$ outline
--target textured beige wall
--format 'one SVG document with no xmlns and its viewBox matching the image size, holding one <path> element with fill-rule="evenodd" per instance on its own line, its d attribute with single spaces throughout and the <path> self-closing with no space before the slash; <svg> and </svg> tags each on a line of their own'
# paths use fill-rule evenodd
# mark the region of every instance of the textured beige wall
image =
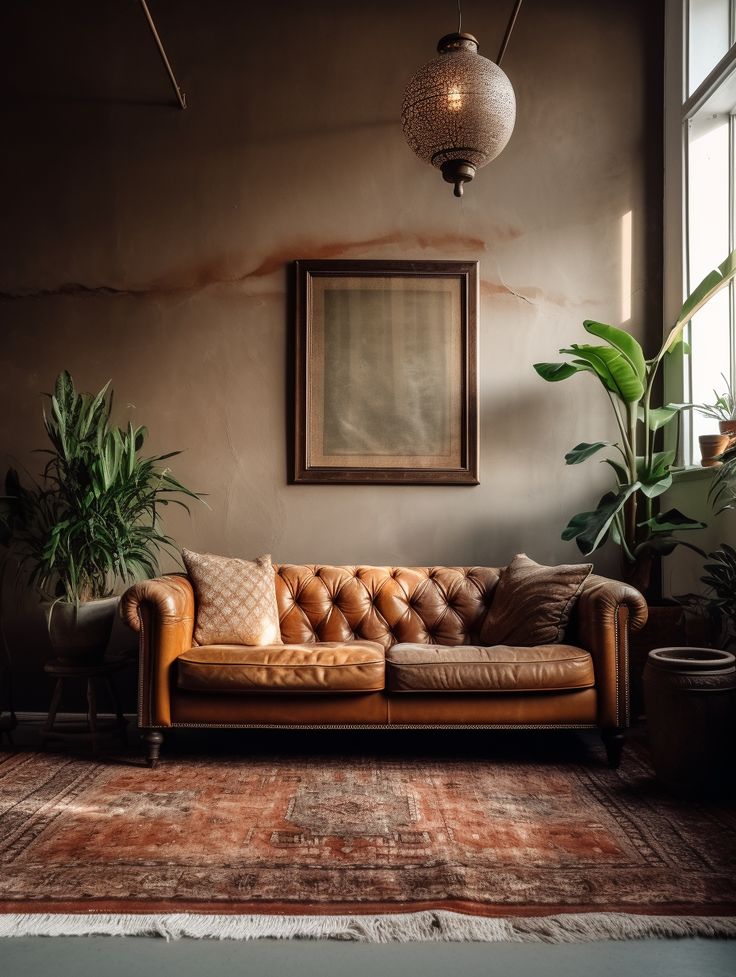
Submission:
<svg viewBox="0 0 736 977">
<path fill-rule="evenodd" d="M 561 457 L 574 443 L 612 434 L 607 404 L 589 377 L 547 386 L 531 370 L 533 360 L 554 358 L 558 346 L 583 338 L 583 317 L 622 324 L 624 288 L 631 301 L 631 328 L 641 337 L 659 334 L 661 285 L 660 40 L 658 4 L 624 0 L 526 0 L 504 64 L 519 99 L 517 128 L 504 155 L 480 173 L 460 204 L 436 171 L 418 162 L 404 142 L 398 121 L 403 87 L 414 68 L 432 56 L 438 36 L 455 28 L 453 4 L 437 0 L 303 3 L 287 0 L 268 3 L 159 0 L 151 5 L 190 104 L 185 113 L 164 105 L 171 93 L 137 6 L 129 3 L 11 3 L 4 7 L 3 58 L 10 77 L 4 116 L 0 377 L 0 449 L 10 460 L 38 469 L 29 449 L 42 444 L 39 395 L 63 366 L 90 390 L 113 378 L 118 417 L 149 425 L 153 450 L 187 449 L 174 470 L 186 483 L 209 494 L 210 509 L 198 508 L 190 519 L 173 511 L 167 527 L 185 546 L 242 555 L 270 552 L 280 561 L 499 564 L 522 549 L 541 561 L 577 560 L 577 550 L 559 539 L 568 515 L 591 504 L 607 480 L 600 465 L 566 470 Z M 287 484 L 286 408 L 289 262 L 297 257 L 480 259 L 482 283 L 480 337 L 480 483 L 479 487 L 293 486 Z M 494 58 L 510 3 L 465 3 L 464 26 L 479 37 L 482 52 Z M 622 261 L 622 217 L 632 214 L 633 244 L 629 268 Z M 615 553 L 598 559 L 599 569 L 615 570 Z"/>
</svg>

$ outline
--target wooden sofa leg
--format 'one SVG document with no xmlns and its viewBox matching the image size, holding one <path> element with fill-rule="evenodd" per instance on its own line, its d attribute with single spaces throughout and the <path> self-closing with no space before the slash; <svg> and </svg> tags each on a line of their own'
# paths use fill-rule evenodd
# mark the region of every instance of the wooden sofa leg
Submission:
<svg viewBox="0 0 736 977">
<path fill-rule="evenodd" d="M 144 738 L 146 743 L 146 755 L 147 763 L 150 768 L 156 767 L 160 757 L 160 752 L 164 737 L 162 731 L 155 729 L 147 729 L 144 734 Z"/>
<path fill-rule="evenodd" d="M 622 752 L 625 744 L 625 732 L 623 727 L 604 728 L 601 732 L 602 739 L 606 750 L 609 767 L 616 770 L 620 764 Z"/>
</svg>

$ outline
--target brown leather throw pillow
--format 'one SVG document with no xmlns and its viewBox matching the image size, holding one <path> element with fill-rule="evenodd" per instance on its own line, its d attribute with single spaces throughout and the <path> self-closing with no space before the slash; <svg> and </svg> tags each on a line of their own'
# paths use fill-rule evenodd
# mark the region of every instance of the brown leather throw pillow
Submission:
<svg viewBox="0 0 736 977">
<path fill-rule="evenodd" d="M 585 581 L 592 571 L 592 564 L 549 566 L 539 565 L 524 554 L 518 554 L 501 573 L 488 614 L 481 628 L 479 638 L 484 645 L 536 646 L 561 642 L 575 602 Z"/>
<path fill-rule="evenodd" d="M 253 561 L 182 550 L 183 559 L 195 593 L 196 613 L 194 640 L 199 645 L 223 643 L 259 646 L 282 643 L 281 639 L 275 586 L 275 577 L 270 555 L 264 555 Z"/>
</svg>

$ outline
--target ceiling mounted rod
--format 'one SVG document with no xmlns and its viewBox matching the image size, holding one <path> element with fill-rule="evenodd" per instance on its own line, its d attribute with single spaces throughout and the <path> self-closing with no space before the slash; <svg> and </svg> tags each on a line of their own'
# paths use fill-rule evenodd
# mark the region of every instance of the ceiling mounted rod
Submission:
<svg viewBox="0 0 736 977">
<path fill-rule="evenodd" d="M 150 12 L 146 0 L 139 0 L 164 65 L 176 95 L 178 103 L 181 109 L 186 109 L 186 96 L 179 86 Z"/>
<path fill-rule="evenodd" d="M 508 45 L 520 8 L 522 4 L 522 0 L 516 0 L 505 34 L 502 41 L 496 61 L 496 65 L 500 66 Z"/>
</svg>

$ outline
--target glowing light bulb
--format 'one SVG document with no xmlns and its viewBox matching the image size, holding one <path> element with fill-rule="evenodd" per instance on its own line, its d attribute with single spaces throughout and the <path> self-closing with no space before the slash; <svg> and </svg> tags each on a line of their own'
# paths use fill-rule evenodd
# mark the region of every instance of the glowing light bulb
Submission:
<svg viewBox="0 0 736 977">
<path fill-rule="evenodd" d="M 462 107 L 462 92 L 457 88 L 451 88 L 448 93 L 447 102 L 448 100 L 448 109 L 456 112 L 460 111 Z"/>
</svg>

